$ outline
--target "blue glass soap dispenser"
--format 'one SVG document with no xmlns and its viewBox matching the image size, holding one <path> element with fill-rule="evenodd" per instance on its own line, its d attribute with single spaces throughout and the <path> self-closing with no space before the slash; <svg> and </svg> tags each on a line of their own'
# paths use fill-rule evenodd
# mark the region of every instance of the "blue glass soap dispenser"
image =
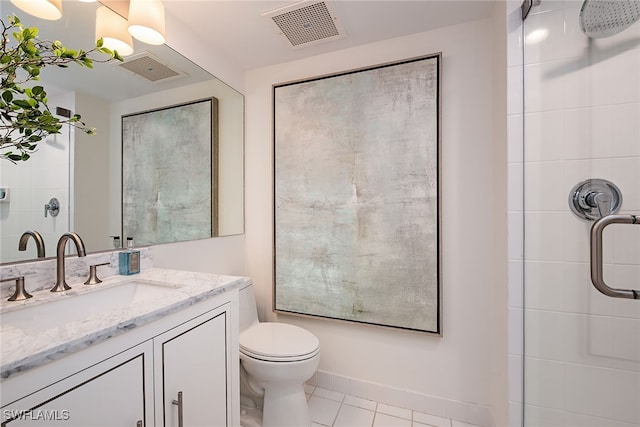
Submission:
<svg viewBox="0 0 640 427">
<path fill-rule="evenodd" d="M 140 272 L 140 251 L 134 250 L 133 247 L 133 237 L 127 237 L 127 243 L 126 250 L 119 253 L 119 273 L 122 275 L 129 275 L 136 274 Z"/>
</svg>

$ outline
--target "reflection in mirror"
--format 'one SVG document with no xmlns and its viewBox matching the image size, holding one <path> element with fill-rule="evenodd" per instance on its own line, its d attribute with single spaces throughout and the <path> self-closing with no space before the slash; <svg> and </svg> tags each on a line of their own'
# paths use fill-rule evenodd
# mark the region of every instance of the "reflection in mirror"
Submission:
<svg viewBox="0 0 640 427">
<path fill-rule="evenodd" d="M 50 248 L 55 248 L 57 240 L 66 231 L 76 231 L 83 239 L 88 252 L 113 249 L 114 236 L 122 235 L 121 129 L 123 116 L 213 97 L 218 99 L 218 148 L 219 162 L 218 208 L 220 212 L 217 236 L 240 234 L 244 231 L 243 192 L 243 96 L 166 45 L 154 46 L 134 41 L 134 53 L 124 58 L 124 62 L 97 63 L 92 70 L 71 66 L 66 69 L 45 68 L 38 83 L 47 90 L 50 108 L 58 107 L 79 114 L 88 126 L 96 128 L 97 135 L 90 136 L 65 126 L 61 132 L 40 143 L 38 151 L 27 161 L 16 165 L 4 160 L 0 168 L 0 188 L 7 189 L 0 201 L 0 263 L 36 259 L 36 245 L 27 245 L 26 251 L 18 251 L 20 236 L 27 230 L 37 230 L 43 236 L 48 258 L 55 255 Z M 41 39 L 60 40 L 66 47 L 90 49 L 95 43 L 95 15 L 99 3 L 63 2 L 63 18 L 57 21 L 46 21 L 32 17 L 14 7 L 10 2 L 2 1 L 2 18 L 15 13 L 27 27 L 39 27 Z M 54 197 L 60 201 L 59 215 L 45 217 L 44 206 Z"/>
</svg>

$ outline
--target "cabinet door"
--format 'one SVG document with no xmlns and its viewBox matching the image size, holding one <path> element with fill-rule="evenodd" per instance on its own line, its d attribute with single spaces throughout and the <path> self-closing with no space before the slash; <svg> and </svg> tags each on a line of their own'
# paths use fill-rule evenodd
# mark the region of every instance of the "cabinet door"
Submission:
<svg viewBox="0 0 640 427">
<path fill-rule="evenodd" d="M 199 426 L 218 427 L 227 425 L 229 405 L 227 400 L 229 383 L 228 374 L 228 346 L 229 327 L 227 319 L 228 304 L 221 308 L 181 325 L 154 339 L 156 378 L 161 378 L 161 387 L 156 387 L 156 402 L 162 402 L 156 414 L 157 425 L 167 427 L 190 426 Z"/>
<path fill-rule="evenodd" d="M 148 342 L 128 350 L 28 396 L 2 409 L 2 426 L 19 427 L 26 426 L 109 427 L 120 426 L 124 427 L 153 426 L 153 411 L 146 410 L 145 405 L 152 405 L 152 393 L 145 399 L 145 392 L 149 393 L 153 383 L 151 366 L 152 360 L 152 343 Z"/>
</svg>

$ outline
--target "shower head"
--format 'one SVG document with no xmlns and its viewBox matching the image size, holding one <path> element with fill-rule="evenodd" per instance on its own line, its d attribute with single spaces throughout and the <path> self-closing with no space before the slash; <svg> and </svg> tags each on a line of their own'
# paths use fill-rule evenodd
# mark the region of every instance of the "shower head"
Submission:
<svg viewBox="0 0 640 427">
<path fill-rule="evenodd" d="M 632 25 L 640 19 L 640 0 L 584 0 L 580 12 L 580 26 L 582 30 L 588 37 L 595 38 L 603 38 L 615 35 Z"/>
</svg>

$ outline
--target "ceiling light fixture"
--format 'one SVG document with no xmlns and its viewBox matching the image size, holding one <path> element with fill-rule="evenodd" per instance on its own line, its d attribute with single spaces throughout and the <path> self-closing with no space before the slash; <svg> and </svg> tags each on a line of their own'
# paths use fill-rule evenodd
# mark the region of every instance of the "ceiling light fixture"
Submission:
<svg viewBox="0 0 640 427">
<path fill-rule="evenodd" d="M 103 46 L 116 51 L 122 56 L 127 56 L 132 54 L 134 50 L 133 45 L 133 40 L 128 30 L 128 24 L 126 19 L 114 12 L 106 6 L 101 6 L 96 11 L 96 29 L 95 33 L 96 39 L 103 38 Z"/>
<path fill-rule="evenodd" d="M 128 20 L 129 20 L 129 26 L 128 30 L 131 35 L 142 42 L 154 45 L 159 45 L 165 43 L 165 17 L 164 6 L 161 0 L 130 0 Z"/>
<path fill-rule="evenodd" d="M 49 20 L 56 20 L 61 18 L 62 14 L 62 0 L 10 0 L 14 5 L 25 12 L 38 18 Z"/>
</svg>

